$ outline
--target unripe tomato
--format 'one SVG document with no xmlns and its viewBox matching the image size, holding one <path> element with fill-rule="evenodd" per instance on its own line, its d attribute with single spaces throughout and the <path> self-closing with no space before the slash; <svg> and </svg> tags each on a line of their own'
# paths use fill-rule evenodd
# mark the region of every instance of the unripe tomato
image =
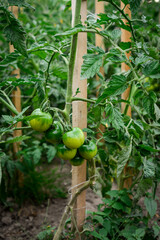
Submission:
<svg viewBox="0 0 160 240">
<path fill-rule="evenodd" d="M 91 160 L 97 153 L 97 148 L 96 144 L 92 141 L 88 142 L 90 143 L 86 143 L 84 144 L 78 149 L 79 153 L 83 158 L 87 160 Z"/>
<path fill-rule="evenodd" d="M 81 156 L 77 156 L 72 159 L 68 161 L 72 164 L 71 165 L 75 166 L 79 166 L 84 162 L 84 158 L 81 157 Z"/>
<path fill-rule="evenodd" d="M 72 130 L 65 133 L 62 138 L 63 142 L 68 148 L 73 149 L 79 148 L 84 142 L 85 138 L 83 131 L 79 128 L 78 127 L 74 127 Z"/>
<path fill-rule="evenodd" d="M 47 141 L 53 144 L 59 143 L 61 140 L 63 132 L 63 128 L 60 122 L 56 121 L 54 121 L 53 124 L 53 128 L 48 130 L 45 135 Z"/>
<path fill-rule="evenodd" d="M 35 109 L 32 113 L 31 115 L 40 116 L 35 118 L 35 119 L 30 120 L 30 124 L 32 128 L 33 129 L 40 132 L 46 131 L 51 125 L 53 120 L 51 114 L 49 113 L 42 112 L 41 109 L 37 108 L 39 109 Z"/>
<path fill-rule="evenodd" d="M 71 149 L 67 148 L 64 144 L 59 144 L 57 148 L 57 155 L 58 157 L 63 159 L 64 160 L 70 160 L 74 158 L 77 152 L 77 149 Z"/>
</svg>

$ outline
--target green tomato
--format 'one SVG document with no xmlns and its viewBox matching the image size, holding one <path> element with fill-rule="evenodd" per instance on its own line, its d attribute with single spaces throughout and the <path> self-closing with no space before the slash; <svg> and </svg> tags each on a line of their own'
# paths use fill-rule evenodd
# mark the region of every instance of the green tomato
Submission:
<svg viewBox="0 0 160 240">
<path fill-rule="evenodd" d="M 58 157 L 63 159 L 64 160 L 70 160 L 74 158 L 77 152 L 77 149 L 71 149 L 67 148 L 64 144 L 59 144 L 57 148 L 57 155 Z"/>
<path fill-rule="evenodd" d="M 61 124 L 62 123 L 57 122 L 59 121 L 54 121 L 53 124 L 53 129 L 49 129 L 46 133 L 45 136 L 47 141 L 53 144 L 56 144 L 60 142 L 62 137 L 63 132 L 63 128 Z"/>
<path fill-rule="evenodd" d="M 72 164 L 71 165 L 75 166 L 79 166 L 84 162 L 84 158 L 80 157 L 81 156 L 77 156 L 72 159 L 68 161 Z"/>
<path fill-rule="evenodd" d="M 84 142 L 85 138 L 83 131 L 79 128 L 78 127 L 74 127 L 72 130 L 65 133 L 62 138 L 63 142 L 68 148 L 73 149 L 79 148 Z"/>
<path fill-rule="evenodd" d="M 81 146 L 78 150 L 80 155 L 85 159 L 87 160 L 91 160 L 97 153 L 97 145 L 92 141 L 88 142 L 90 143 L 86 143 Z"/>
<path fill-rule="evenodd" d="M 35 117 L 37 118 L 30 120 L 30 125 L 32 128 L 33 129 L 40 132 L 47 131 L 45 130 L 49 129 L 53 121 L 51 114 L 49 113 L 42 112 L 41 109 L 37 108 L 39 109 L 35 109 L 32 113 L 31 116 L 33 115 L 37 116 Z"/>
</svg>

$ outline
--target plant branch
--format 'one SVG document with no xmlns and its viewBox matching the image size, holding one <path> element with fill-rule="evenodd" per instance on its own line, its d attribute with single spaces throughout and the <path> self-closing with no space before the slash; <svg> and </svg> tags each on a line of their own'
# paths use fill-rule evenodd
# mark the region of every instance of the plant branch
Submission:
<svg viewBox="0 0 160 240">
<path fill-rule="evenodd" d="M 124 10 L 119 7 L 116 3 L 111 0 L 112 1 L 108 1 L 123 15 L 123 16 L 128 22 L 130 28 L 132 33 L 133 40 L 136 41 L 135 35 L 134 32 L 132 25 L 132 21 L 124 12 Z"/>
<path fill-rule="evenodd" d="M 60 240 L 61 238 L 62 233 L 65 223 L 66 220 L 71 208 L 74 204 L 75 201 L 80 194 L 86 189 L 90 186 L 91 186 L 92 181 L 90 178 L 88 181 L 83 184 L 83 186 L 82 186 L 78 189 L 77 190 L 72 196 L 69 202 L 65 208 L 64 212 L 60 221 L 60 223 L 53 239 L 54 240 Z"/>
<path fill-rule="evenodd" d="M 46 72 L 45 86 L 45 93 L 46 91 L 47 84 L 49 77 L 49 69 L 52 61 L 55 55 L 55 52 L 53 52 L 53 54 L 51 56 L 50 60 L 49 60 Z"/>
<path fill-rule="evenodd" d="M 0 97 L 0 102 L 2 102 L 10 111 L 16 115 L 20 114 L 19 113 L 16 109 L 16 108 L 7 103 L 4 99 Z"/>
</svg>

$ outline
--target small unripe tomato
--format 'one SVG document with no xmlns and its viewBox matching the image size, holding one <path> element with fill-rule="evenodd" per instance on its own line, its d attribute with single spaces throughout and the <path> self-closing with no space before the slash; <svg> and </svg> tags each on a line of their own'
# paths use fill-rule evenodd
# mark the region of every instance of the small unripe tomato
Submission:
<svg viewBox="0 0 160 240">
<path fill-rule="evenodd" d="M 71 165 L 75 166 L 79 166 L 82 165 L 83 161 L 84 163 L 84 158 L 83 158 L 80 156 L 76 156 L 72 159 L 68 161 L 72 164 Z"/>
<path fill-rule="evenodd" d="M 65 133 L 62 138 L 63 142 L 65 145 L 66 146 L 71 149 L 76 149 L 80 147 L 84 142 L 85 138 L 83 131 L 79 128 L 78 127 L 74 127 L 72 130 Z"/>
<path fill-rule="evenodd" d="M 85 159 L 87 160 L 91 160 L 97 153 L 97 147 L 96 143 L 95 143 L 92 141 L 89 142 L 84 144 L 78 149 L 79 154 Z"/>
<path fill-rule="evenodd" d="M 46 132 L 45 136 L 47 141 L 53 144 L 56 144 L 60 142 L 62 137 L 63 132 L 63 128 L 60 122 L 56 121 L 54 121 L 52 125 L 53 125 L 53 128 L 50 129 L 46 131 Z"/>
<path fill-rule="evenodd" d="M 31 116 L 33 115 L 34 117 L 34 114 L 36 118 L 31 120 L 30 121 L 30 125 L 32 128 L 33 129 L 40 132 L 47 131 L 45 130 L 49 129 L 53 121 L 53 119 L 50 113 L 42 112 L 40 108 L 36 109 L 32 112 Z"/>
<path fill-rule="evenodd" d="M 57 156 L 62 159 L 65 160 L 70 160 L 74 158 L 77 152 L 77 149 L 71 149 L 67 148 L 64 144 L 59 144 L 57 147 Z"/>
</svg>

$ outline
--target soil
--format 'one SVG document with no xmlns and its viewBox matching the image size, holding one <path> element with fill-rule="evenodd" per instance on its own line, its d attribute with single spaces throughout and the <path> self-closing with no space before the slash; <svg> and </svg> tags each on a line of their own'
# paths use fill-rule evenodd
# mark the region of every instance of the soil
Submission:
<svg viewBox="0 0 160 240">
<path fill-rule="evenodd" d="M 0 240 L 35 240 L 38 233 L 42 231 L 44 227 L 50 226 L 53 227 L 53 226 L 57 227 L 58 225 L 64 209 L 69 199 L 60 198 L 54 199 L 51 198 L 41 204 L 37 206 L 33 204 L 25 203 L 20 209 L 17 204 L 12 205 L 12 207 L 6 207 L 1 205 L 0 208 Z M 86 195 L 86 209 L 92 211 L 97 211 L 97 206 L 101 203 L 101 199 L 89 188 Z M 65 166 L 62 170 L 63 173 L 68 173 L 67 177 L 64 184 L 67 192 L 71 186 L 71 169 L 70 165 L 65 164 Z M 11 201 L 13 199 L 7 199 Z"/>
</svg>

